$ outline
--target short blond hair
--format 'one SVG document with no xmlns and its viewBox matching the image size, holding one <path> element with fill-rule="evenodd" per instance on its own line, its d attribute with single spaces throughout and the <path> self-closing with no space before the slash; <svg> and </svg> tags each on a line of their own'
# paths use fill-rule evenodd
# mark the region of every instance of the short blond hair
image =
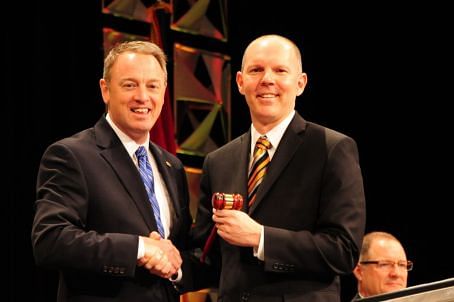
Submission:
<svg viewBox="0 0 454 302">
<path fill-rule="evenodd" d="M 127 41 L 119 44 L 112 48 L 106 57 L 104 61 L 103 77 L 108 83 L 111 78 L 111 70 L 119 55 L 126 52 L 130 52 L 142 54 L 150 55 L 154 56 L 157 60 L 164 73 L 165 81 L 167 81 L 167 70 L 166 66 L 167 62 L 167 57 L 163 51 L 159 46 L 152 42 L 146 41 Z"/>
</svg>

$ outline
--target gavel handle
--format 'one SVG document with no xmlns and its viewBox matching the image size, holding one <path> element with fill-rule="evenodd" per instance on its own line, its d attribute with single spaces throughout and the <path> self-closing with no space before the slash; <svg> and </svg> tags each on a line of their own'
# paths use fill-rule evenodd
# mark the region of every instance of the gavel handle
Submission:
<svg viewBox="0 0 454 302">
<path fill-rule="evenodd" d="M 201 258 L 200 257 L 200 262 L 202 263 L 206 262 L 205 261 L 206 256 L 211 248 L 212 245 L 217 233 L 217 229 L 214 225 L 209 236 L 204 246 Z"/>
</svg>

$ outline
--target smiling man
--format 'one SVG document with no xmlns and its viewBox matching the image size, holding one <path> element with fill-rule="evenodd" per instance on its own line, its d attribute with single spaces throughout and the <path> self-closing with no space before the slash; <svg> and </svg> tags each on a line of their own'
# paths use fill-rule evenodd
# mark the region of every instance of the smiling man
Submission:
<svg viewBox="0 0 454 302">
<path fill-rule="evenodd" d="M 295 44 L 284 36 L 266 35 L 253 40 L 245 49 L 241 70 L 237 72 L 236 80 L 239 91 L 244 96 L 249 109 L 252 123 L 248 131 L 206 157 L 201 180 L 201 197 L 195 225 L 193 229 L 195 241 L 202 247 L 215 223 L 218 236 L 206 258 L 213 264 L 221 264 L 219 291 L 220 299 L 225 302 L 242 301 L 287 301 L 340 302 L 340 286 L 339 275 L 351 273 L 357 261 L 365 224 L 365 204 L 362 178 L 356 144 L 353 139 L 343 134 L 306 120 L 295 110 L 295 101 L 303 92 L 308 80 L 307 74 L 303 71 L 301 53 Z M 214 192 L 239 193 L 247 200 L 241 210 L 217 210 L 213 213 L 211 198 Z"/>
<path fill-rule="evenodd" d="M 34 255 L 37 264 L 59 270 L 60 278 L 57 301 L 146 301 L 179 302 L 179 295 L 169 278 L 174 277 L 181 278 L 182 258 L 179 251 L 187 240 L 192 220 L 189 210 L 189 196 L 183 164 L 173 155 L 151 142 L 149 133 L 161 113 L 167 81 L 166 56 L 158 46 L 150 42 L 134 41 L 117 45 L 109 53 L 104 62 L 104 74 L 99 83 L 107 111 L 93 127 L 54 143 L 48 147 L 42 158 L 38 175 L 36 209 L 32 232 Z"/>
</svg>

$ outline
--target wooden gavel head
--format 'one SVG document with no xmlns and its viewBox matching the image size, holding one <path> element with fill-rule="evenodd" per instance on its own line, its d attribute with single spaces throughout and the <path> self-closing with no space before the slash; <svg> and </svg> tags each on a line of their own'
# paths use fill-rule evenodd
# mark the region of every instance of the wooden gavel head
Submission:
<svg viewBox="0 0 454 302">
<path fill-rule="evenodd" d="M 243 204 L 243 197 L 239 194 L 235 194 L 219 193 L 217 192 L 212 195 L 212 204 L 213 208 L 218 209 L 230 209 L 239 210 L 242 208 Z"/>
</svg>

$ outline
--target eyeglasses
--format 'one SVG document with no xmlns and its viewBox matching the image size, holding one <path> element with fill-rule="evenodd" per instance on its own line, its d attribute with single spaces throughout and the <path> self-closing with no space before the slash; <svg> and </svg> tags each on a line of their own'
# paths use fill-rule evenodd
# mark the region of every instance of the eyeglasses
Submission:
<svg viewBox="0 0 454 302">
<path fill-rule="evenodd" d="M 396 264 L 398 268 L 402 270 L 411 271 L 413 268 L 413 262 L 409 260 L 406 261 L 402 260 L 398 261 L 388 260 L 368 260 L 366 261 L 361 261 L 360 264 L 365 265 L 372 264 L 376 265 L 377 268 L 383 270 L 389 270 L 393 269 Z"/>
</svg>

